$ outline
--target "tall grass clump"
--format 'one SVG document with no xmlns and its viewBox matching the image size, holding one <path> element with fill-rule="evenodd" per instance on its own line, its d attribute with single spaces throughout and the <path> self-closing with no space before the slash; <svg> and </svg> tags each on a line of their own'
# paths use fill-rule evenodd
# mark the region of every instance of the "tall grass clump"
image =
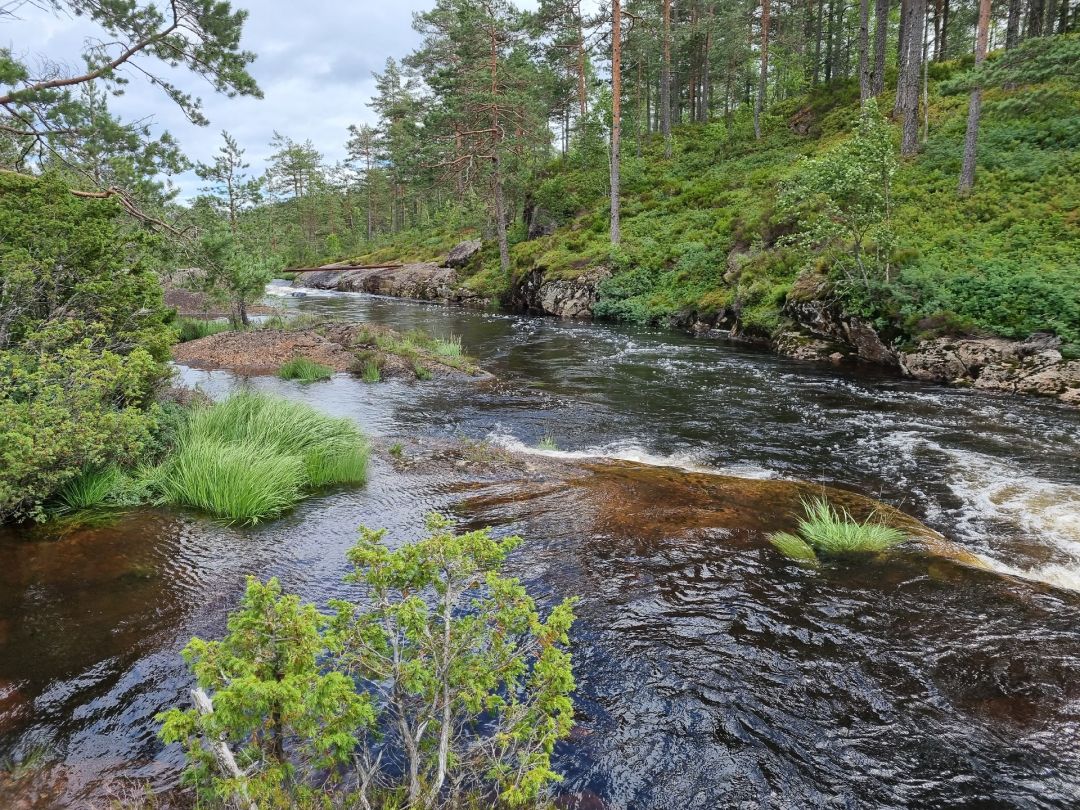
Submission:
<svg viewBox="0 0 1080 810">
<path fill-rule="evenodd" d="M 116 467 L 87 469 L 63 485 L 55 495 L 59 512 L 75 512 L 105 506 L 110 500 L 120 481 L 121 474 Z"/>
<path fill-rule="evenodd" d="M 841 554 L 863 552 L 879 552 L 887 550 L 905 541 L 908 537 L 899 530 L 884 524 L 880 519 L 873 515 L 861 523 L 854 519 L 846 509 L 837 512 L 824 497 L 802 502 L 805 515 L 798 523 L 797 535 L 781 532 L 770 536 L 770 542 L 788 556 L 797 559 L 810 559 L 807 553 Z"/>
<path fill-rule="evenodd" d="M 241 392 L 220 403 L 193 411 L 179 438 L 175 454 L 166 462 L 161 485 L 167 501 L 198 508 L 234 522 L 250 523 L 282 513 L 313 489 L 336 484 L 363 484 L 366 479 L 369 445 L 361 432 L 352 421 L 326 416 L 307 405 L 251 392 Z"/>
<path fill-rule="evenodd" d="M 179 342 L 187 342 L 231 330 L 232 326 L 229 322 L 191 318 L 181 318 L 177 321 Z"/>
<path fill-rule="evenodd" d="M 304 383 L 309 383 L 330 378 L 334 374 L 333 369 L 327 366 L 303 357 L 297 357 L 282 365 L 278 372 L 278 376 L 287 380 L 298 380 Z"/>
<path fill-rule="evenodd" d="M 433 350 L 436 355 L 443 357 L 457 358 L 462 356 L 463 352 L 460 336 L 452 335 L 446 339 L 436 339 Z"/>
</svg>

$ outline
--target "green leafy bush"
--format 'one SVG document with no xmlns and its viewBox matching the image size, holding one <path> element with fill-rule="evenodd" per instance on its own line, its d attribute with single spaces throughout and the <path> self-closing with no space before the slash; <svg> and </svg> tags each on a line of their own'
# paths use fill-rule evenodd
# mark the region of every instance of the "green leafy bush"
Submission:
<svg viewBox="0 0 1080 810">
<path fill-rule="evenodd" d="M 264 584 L 250 578 L 240 608 L 229 617 L 227 635 L 220 641 L 192 640 L 183 653 L 202 689 L 212 691 L 213 712 L 173 709 L 160 715 L 162 740 L 182 745 L 187 757 L 185 776 L 204 802 L 255 802 L 261 807 L 430 807 L 490 804 L 494 795 L 508 806 L 536 805 L 559 776 L 550 765 L 554 746 L 573 726 L 573 681 L 568 633 L 573 621 L 573 600 L 562 601 L 544 619 L 521 583 L 499 573 L 507 555 L 522 539 L 494 539 L 488 529 L 456 534 L 448 520 L 431 515 L 426 538 L 391 550 L 384 542 L 384 532 L 362 528 L 360 540 L 347 554 L 355 570 L 345 579 L 358 590 L 356 601 L 334 600 L 328 614 L 283 592 L 276 578 Z M 235 771 L 227 775 L 210 747 L 224 744 L 235 757 Z"/>
</svg>

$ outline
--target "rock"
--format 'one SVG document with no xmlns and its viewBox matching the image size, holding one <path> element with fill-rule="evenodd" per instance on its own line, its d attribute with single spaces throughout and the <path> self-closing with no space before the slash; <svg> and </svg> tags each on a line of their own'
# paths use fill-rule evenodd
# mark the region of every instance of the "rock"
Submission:
<svg viewBox="0 0 1080 810">
<path fill-rule="evenodd" d="M 812 337 L 833 344 L 825 353 L 826 357 L 839 349 L 844 354 L 851 354 L 863 361 L 896 368 L 898 361 L 895 351 L 886 344 L 871 325 L 858 317 L 845 314 L 838 304 L 814 297 L 805 300 L 790 297 L 784 308 L 784 314 L 796 323 L 797 328 Z M 781 346 L 777 340 L 777 349 L 787 353 Z"/>
<path fill-rule="evenodd" d="M 425 300 L 460 301 L 468 296 L 456 290 L 457 276 L 453 268 L 441 266 L 431 262 L 422 262 L 389 267 L 377 267 L 346 270 L 327 269 L 300 274 L 293 285 L 347 292 L 360 292 L 397 297 Z"/>
<path fill-rule="evenodd" d="M 774 348 L 780 353 L 798 360 L 813 361 L 833 360 L 835 362 L 843 359 L 847 356 L 835 343 L 812 335 L 793 327 L 780 332 L 774 337 Z"/>
<path fill-rule="evenodd" d="M 1023 342 L 998 338 L 939 338 L 923 342 L 899 358 L 901 369 L 906 375 L 922 380 L 970 385 L 978 389 L 1054 397 L 1065 403 L 1080 405 L 1080 360 L 1065 361 L 1059 350 L 1060 339 L 1044 333 L 1036 333 Z"/>
<path fill-rule="evenodd" d="M 574 319 L 590 319 L 599 296 L 598 287 L 603 280 L 610 277 L 612 271 L 605 267 L 588 269 L 574 279 L 546 279 L 543 269 L 536 269 L 527 274 L 516 286 L 512 298 L 515 308 L 528 312 Z"/>
<path fill-rule="evenodd" d="M 482 245 L 482 241 L 478 239 L 464 241 L 455 246 L 448 254 L 445 261 L 445 266 L 453 268 L 460 268 L 465 266 L 481 251 Z"/>
</svg>

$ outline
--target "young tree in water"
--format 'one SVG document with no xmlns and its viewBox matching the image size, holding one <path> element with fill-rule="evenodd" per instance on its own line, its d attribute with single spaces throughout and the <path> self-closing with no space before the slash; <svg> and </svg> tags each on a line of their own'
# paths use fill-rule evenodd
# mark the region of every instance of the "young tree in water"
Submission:
<svg viewBox="0 0 1080 810">
<path fill-rule="evenodd" d="M 573 599 L 554 606 L 545 620 L 521 583 L 498 572 L 521 538 L 494 539 L 488 529 L 457 534 L 448 520 L 431 515 L 426 539 L 390 550 L 382 532 L 362 528 L 359 541 L 347 554 L 355 570 L 345 579 L 360 591 L 357 601 L 334 600 L 327 615 L 283 592 L 275 579 L 264 585 L 251 579 L 240 609 L 229 618 L 227 637 L 218 643 L 194 639 L 184 653 L 202 689 L 213 691 L 212 712 L 174 709 L 161 715 L 163 740 L 182 744 L 189 759 L 185 777 L 211 798 L 258 800 L 260 807 L 332 806 L 433 808 L 470 807 L 495 795 L 509 807 L 536 804 L 559 777 L 550 766 L 555 742 L 567 736 L 573 723 L 573 679 L 568 634 L 573 621 Z M 393 769 L 381 766 L 384 756 L 401 765 Z"/>
<path fill-rule="evenodd" d="M 222 133 L 224 143 L 220 148 L 212 164 L 197 163 L 195 167 L 196 175 L 212 184 L 201 189 L 212 195 L 219 207 L 227 217 L 230 229 L 233 235 L 237 234 L 238 215 L 242 210 L 260 201 L 261 178 L 250 178 L 243 170 L 249 168 L 249 164 L 243 160 L 244 151 L 227 131 Z"/>
</svg>

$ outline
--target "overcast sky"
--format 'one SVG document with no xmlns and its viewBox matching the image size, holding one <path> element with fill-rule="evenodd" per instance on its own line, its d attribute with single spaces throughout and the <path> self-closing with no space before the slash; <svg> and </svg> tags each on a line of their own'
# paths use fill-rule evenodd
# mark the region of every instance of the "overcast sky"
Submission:
<svg viewBox="0 0 1080 810">
<path fill-rule="evenodd" d="M 218 95 L 200 78 L 176 73 L 176 83 L 202 98 L 209 127 L 192 126 L 163 93 L 132 72 L 124 95 L 109 102 L 115 113 L 126 121 L 151 116 L 157 129 L 167 129 L 178 139 L 186 154 L 195 160 L 210 161 L 220 142 L 220 130 L 226 130 L 239 140 L 254 171 L 262 170 L 274 129 L 296 140 L 310 139 L 330 162 L 343 158 L 348 124 L 374 121 L 367 104 L 374 91 L 373 71 L 381 70 L 388 57 L 400 58 L 417 46 L 419 37 L 411 28 L 413 12 L 429 7 L 434 0 L 356 0 L 349 2 L 321 0 L 234 0 L 233 5 L 250 10 L 241 45 L 259 55 L 251 70 L 265 94 L 262 100 L 246 98 L 231 99 Z M 18 20 L 0 22 L 0 44 L 31 60 L 39 53 L 77 68 L 84 40 L 101 32 L 81 18 L 59 17 L 24 6 Z M 185 198 L 195 193 L 200 182 L 191 172 L 175 179 Z"/>
</svg>

